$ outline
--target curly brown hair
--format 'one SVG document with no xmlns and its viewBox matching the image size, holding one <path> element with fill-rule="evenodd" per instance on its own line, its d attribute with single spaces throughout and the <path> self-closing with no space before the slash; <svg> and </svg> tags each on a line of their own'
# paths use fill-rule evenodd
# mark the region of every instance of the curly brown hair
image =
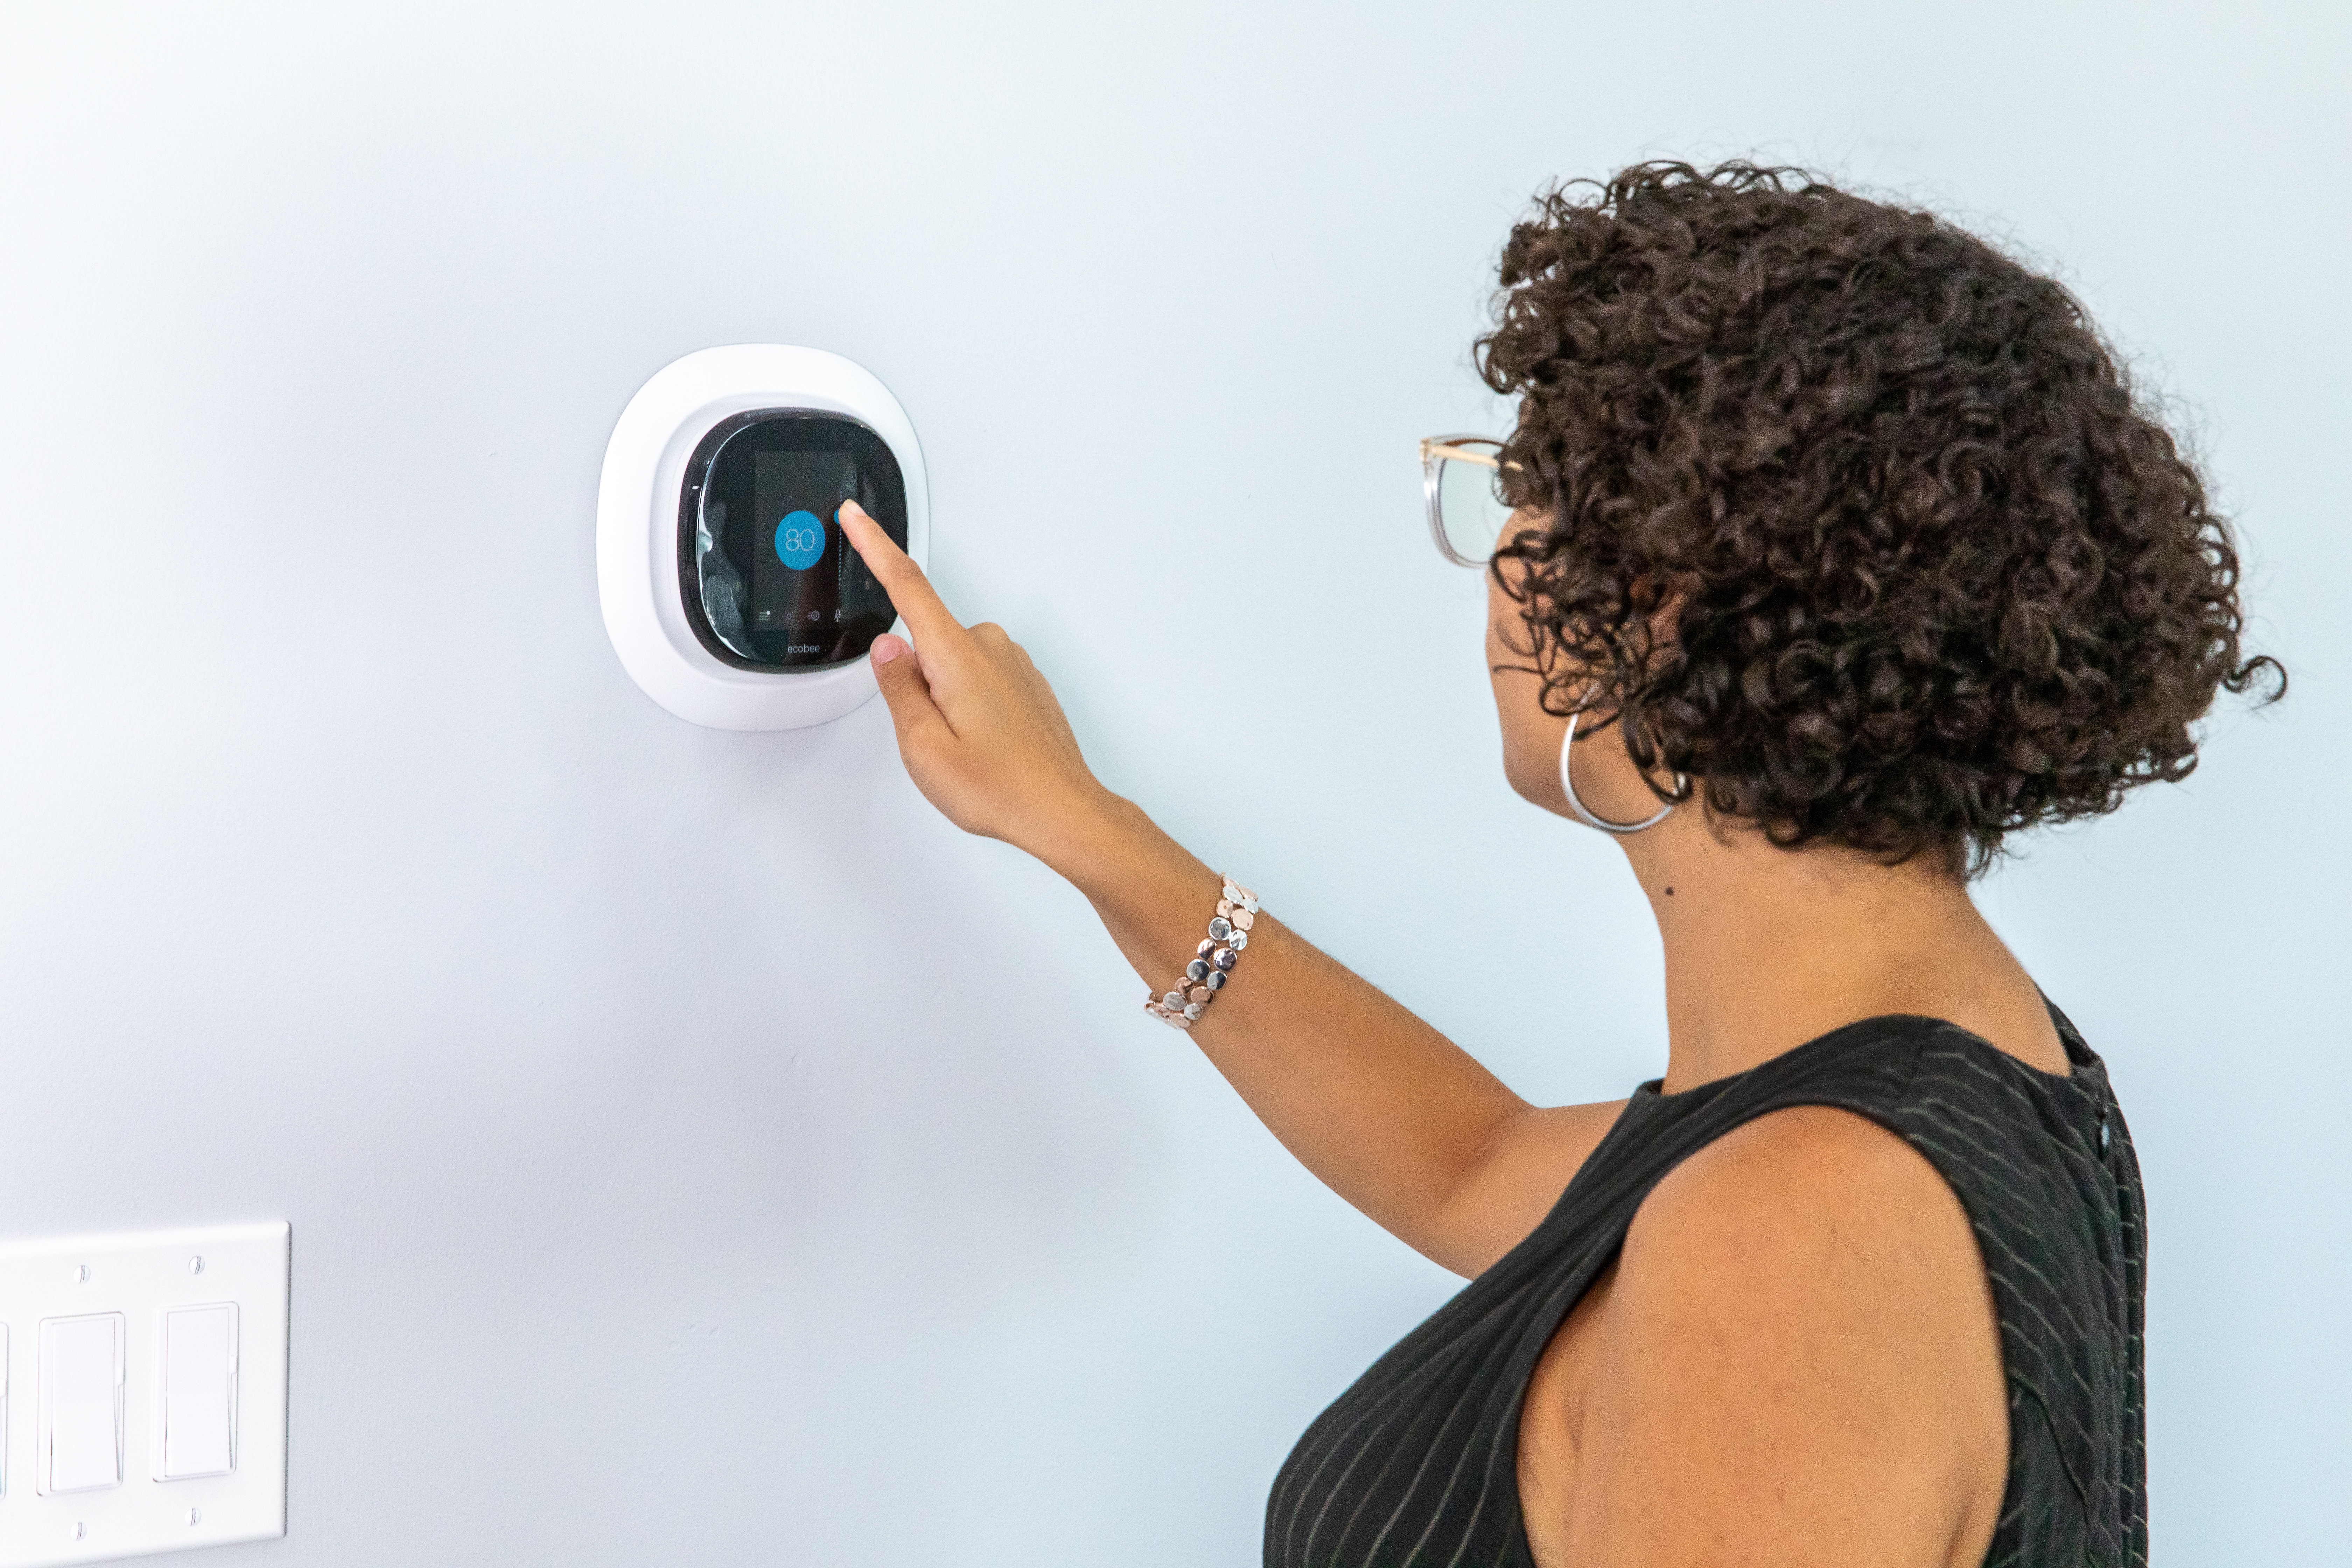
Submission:
<svg viewBox="0 0 2352 1568">
<path fill-rule="evenodd" d="M 1927 852 L 1964 876 L 1982 869 L 2011 831 L 2110 812 L 2137 784 L 2184 778 L 2197 763 L 2190 727 L 2217 696 L 2285 673 L 2268 657 L 2242 660 L 2237 554 L 2198 476 L 2065 289 L 1929 214 L 1866 200 L 1787 168 L 1654 163 L 1551 189 L 1503 250 L 1496 327 L 1476 342 L 1479 373 L 1496 392 L 1520 395 L 1520 422 L 1502 454 L 1504 499 L 1543 518 L 1497 552 L 1496 576 L 1521 606 L 1546 709 L 1618 721 L 1644 772 L 1675 770 L 1717 816 L 1760 827 L 1777 845 L 1842 844 L 1895 863 Z"/>
</svg>

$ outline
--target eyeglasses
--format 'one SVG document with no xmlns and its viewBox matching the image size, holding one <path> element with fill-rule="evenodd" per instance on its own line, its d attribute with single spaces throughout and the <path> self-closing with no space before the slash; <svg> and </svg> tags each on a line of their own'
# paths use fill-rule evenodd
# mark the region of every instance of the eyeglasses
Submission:
<svg viewBox="0 0 2352 1568">
<path fill-rule="evenodd" d="M 1478 436 L 1460 435 L 1427 438 L 1420 442 L 1427 516 L 1433 542 L 1448 562 L 1475 570 L 1491 562 L 1513 508 L 1500 496 L 1501 441 Z"/>
</svg>

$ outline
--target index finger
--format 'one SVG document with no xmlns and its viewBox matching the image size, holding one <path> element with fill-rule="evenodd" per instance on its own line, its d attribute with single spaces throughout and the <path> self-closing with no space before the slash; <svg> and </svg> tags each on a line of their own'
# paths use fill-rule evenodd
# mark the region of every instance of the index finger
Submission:
<svg viewBox="0 0 2352 1568">
<path fill-rule="evenodd" d="M 937 641 L 963 634 L 964 628 L 950 612 L 920 568 L 892 541 L 886 531 L 853 499 L 840 505 L 835 515 L 845 535 L 913 632 L 918 642 Z"/>
</svg>

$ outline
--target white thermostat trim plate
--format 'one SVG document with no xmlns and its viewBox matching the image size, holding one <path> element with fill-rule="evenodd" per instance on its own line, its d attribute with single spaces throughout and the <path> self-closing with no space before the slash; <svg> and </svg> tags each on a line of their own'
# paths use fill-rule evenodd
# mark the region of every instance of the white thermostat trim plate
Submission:
<svg viewBox="0 0 2352 1568">
<path fill-rule="evenodd" d="M 289 1228 L 283 1221 L 254 1224 L 0 1242 L 0 1354 L 5 1354 L 5 1473 L 0 1473 L 0 1568 L 42 1568 L 282 1537 L 285 1527 Z M 121 1313 L 120 1481 L 89 1489 L 45 1494 L 41 1489 L 42 1323 Z M 234 1306 L 232 1457 L 226 1472 L 161 1480 L 163 1322 L 168 1311 Z"/>
<path fill-rule="evenodd" d="M 744 670 L 724 664 L 705 648 L 688 622 L 679 577 L 678 515 L 687 467 L 703 436 L 732 416 L 763 410 L 799 410 L 846 416 L 865 424 L 890 447 L 905 480 L 908 556 L 927 566 L 929 544 L 927 474 L 912 425 L 896 397 L 871 373 L 836 354 L 804 347 L 747 343 L 688 353 L 659 371 L 628 401 L 610 437 L 600 480 L 597 528 L 598 582 L 604 621 L 626 672 L 664 709 L 698 725 L 737 731 L 786 730 L 825 722 L 853 711 L 878 690 L 868 659 L 806 672 Z M 902 618 L 891 629 L 907 636 Z"/>
</svg>

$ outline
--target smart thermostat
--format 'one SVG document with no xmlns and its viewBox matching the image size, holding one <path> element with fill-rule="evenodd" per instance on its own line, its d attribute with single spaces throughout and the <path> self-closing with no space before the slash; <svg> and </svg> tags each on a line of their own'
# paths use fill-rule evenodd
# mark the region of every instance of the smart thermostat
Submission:
<svg viewBox="0 0 2352 1568">
<path fill-rule="evenodd" d="M 709 727 L 747 731 L 820 724 L 850 712 L 877 690 L 866 654 L 877 636 L 902 627 L 887 595 L 850 545 L 835 517 L 843 500 L 855 499 L 919 564 L 928 563 L 929 537 L 926 473 L 914 429 L 898 401 L 876 376 L 848 360 L 815 348 L 739 344 L 694 352 L 659 370 L 626 404 L 606 447 L 598 501 L 597 574 L 604 625 L 624 667 L 647 695 L 677 717 Z"/>
</svg>

